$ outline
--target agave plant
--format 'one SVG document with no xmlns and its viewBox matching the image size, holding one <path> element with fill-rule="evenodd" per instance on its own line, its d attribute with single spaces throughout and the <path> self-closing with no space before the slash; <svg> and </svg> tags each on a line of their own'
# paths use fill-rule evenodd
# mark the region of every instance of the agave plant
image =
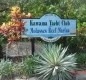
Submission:
<svg viewBox="0 0 86 80">
<path fill-rule="evenodd" d="M 36 61 L 38 64 L 35 69 L 35 70 L 38 75 L 40 79 L 41 80 L 72 80 L 72 76 L 71 71 L 74 70 L 74 69 L 76 66 L 75 60 L 76 62 L 75 54 L 65 55 L 67 54 L 65 54 L 67 50 L 67 46 L 66 48 L 62 48 L 61 45 L 57 46 L 53 45 L 49 45 L 45 47 L 44 45 L 42 53 L 39 53 L 39 57 L 40 55 L 39 59 L 36 60 Z"/>
</svg>

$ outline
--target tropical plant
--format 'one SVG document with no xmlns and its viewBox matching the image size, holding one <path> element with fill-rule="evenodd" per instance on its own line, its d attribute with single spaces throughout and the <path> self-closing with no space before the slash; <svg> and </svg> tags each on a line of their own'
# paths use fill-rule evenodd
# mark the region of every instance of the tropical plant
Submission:
<svg viewBox="0 0 86 80">
<path fill-rule="evenodd" d="M 24 59 L 21 63 L 19 63 L 17 68 L 18 70 L 16 71 L 20 71 L 20 74 L 26 76 L 26 77 L 30 77 L 34 75 L 34 69 L 36 64 L 34 59 L 36 58 L 33 56 L 29 57 L 28 57 Z"/>
<path fill-rule="evenodd" d="M 83 70 L 86 66 L 86 53 L 77 53 L 76 55 L 77 59 L 76 60 L 78 67 L 79 68 L 83 68 Z"/>
<path fill-rule="evenodd" d="M 31 15 L 29 12 L 27 15 L 24 13 L 22 13 L 20 7 L 16 6 L 15 6 L 11 8 L 10 14 L 11 20 L 6 23 L 3 23 L 0 27 L 0 34 L 6 37 L 8 41 L 8 42 L 12 42 L 20 39 L 21 37 L 21 33 L 23 33 L 24 29 L 24 22 L 20 19 L 28 17 L 29 19 L 31 16 Z"/>
<path fill-rule="evenodd" d="M 7 60 L 5 61 L 4 59 L 0 61 L 0 75 L 3 76 L 7 76 L 12 75 L 13 71 L 13 63 L 11 61 Z"/>
<path fill-rule="evenodd" d="M 73 76 L 71 72 L 76 66 L 75 60 L 76 62 L 75 54 L 66 55 L 67 48 L 62 48 L 60 44 L 59 46 L 53 45 L 48 45 L 45 47 L 44 45 L 43 49 L 44 50 L 40 52 L 42 53 L 38 53 L 39 57 L 36 61 L 37 65 L 38 64 L 35 69 L 35 70 L 38 75 L 40 79 L 41 80 L 74 80 L 72 79 L 73 77 Z"/>
</svg>

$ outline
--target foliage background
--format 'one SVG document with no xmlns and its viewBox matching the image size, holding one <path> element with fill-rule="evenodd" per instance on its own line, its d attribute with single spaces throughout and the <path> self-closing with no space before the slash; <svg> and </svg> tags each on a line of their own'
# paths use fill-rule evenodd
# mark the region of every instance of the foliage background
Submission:
<svg viewBox="0 0 86 80">
<path fill-rule="evenodd" d="M 86 32 L 86 1 L 84 0 L 0 0 L 0 24 L 2 24 L 4 22 L 8 21 L 10 19 L 9 14 L 10 9 L 11 7 L 16 5 L 20 7 L 21 8 L 23 12 L 28 13 L 28 12 L 32 13 L 32 16 L 37 18 L 42 16 L 43 15 L 47 13 L 53 13 L 57 14 L 60 18 L 67 18 L 76 19 L 77 21 L 77 32 L 76 37 L 67 37 L 66 40 L 66 45 L 69 45 L 69 48 L 72 50 L 70 51 L 77 52 L 84 50 L 85 50 L 86 44 L 86 36 L 85 38 Z M 1 36 L 0 38 L 1 40 Z"/>
</svg>

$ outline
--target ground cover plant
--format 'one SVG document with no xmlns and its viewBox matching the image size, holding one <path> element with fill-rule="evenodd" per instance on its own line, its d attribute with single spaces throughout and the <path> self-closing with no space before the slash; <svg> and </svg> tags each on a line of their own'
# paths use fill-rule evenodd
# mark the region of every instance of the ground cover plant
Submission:
<svg viewBox="0 0 86 80">
<path fill-rule="evenodd" d="M 26 76 L 27 77 L 31 77 L 35 75 L 35 74 L 34 70 L 36 65 L 35 60 L 35 56 L 29 56 L 25 58 L 20 64 L 20 72 L 21 74 Z"/>
<path fill-rule="evenodd" d="M 0 62 L 0 76 L 2 80 L 6 78 L 8 79 L 12 78 L 13 70 L 13 65 L 12 61 L 8 60 L 6 60 L 2 59 Z"/>
</svg>

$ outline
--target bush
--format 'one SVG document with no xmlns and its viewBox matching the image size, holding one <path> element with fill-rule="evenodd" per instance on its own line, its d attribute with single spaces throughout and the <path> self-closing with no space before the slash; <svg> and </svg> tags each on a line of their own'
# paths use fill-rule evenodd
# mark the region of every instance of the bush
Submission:
<svg viewBox="0 0 86 80">
<path fill-rule="evenodd" d="M 17 71 L 20 71 L 20 75 L 21 74 L 27 77 L 27 76 L 30 77 L 34 75 L 34 69 L 36 64 L 34 58 L 35 60 L 34 56 L 29 57 L 25 58 L 25 60 L 24 60 L 20 63 L 18 63 L 18 68 L 16 69 L 20 69 Z"/>
<path fill-rule="evenodd" d="M 40 55 L 39 59 L 36 60 L 36 64 L 37 62 L 38 64 L 35 69 L 35 70 L 38 75 L 40 79 L 41 80 L 74 80 L 71 78 L 73 78 L 71 73 L 69 72 L 75 69 L 74 68 L 76 67 L 75 63 L 76 65 L 75 60 L 76 62 L 75 55 L 75 54 L 66 55 L 67 48 L 62 48 L 60 44 L 60 46 L 51 45 L 47 45 L 49 46 L 44 47 L 46 46 L 43 47 L 43 52 L 42 50 L 40 54 L 39 52 L 39 57 Z"/>
<path fill-rule="evenodd" d="M 13 63 L 10 61 L 8 60 L 4 61 L 6 60 L 1 60 L 0 65 L 0 75 L 3 76 L 11 76 L 13 72 Z"/>
<path fill-rule="evenodd" d="M 83 70 L 86 66 L 86 53 L 78 53 L 77 55 L 76 53 L 77 61 L 76 59 L 77 63 L 77 64 L 79 68 L 83 68 Z"/>
</svg>

